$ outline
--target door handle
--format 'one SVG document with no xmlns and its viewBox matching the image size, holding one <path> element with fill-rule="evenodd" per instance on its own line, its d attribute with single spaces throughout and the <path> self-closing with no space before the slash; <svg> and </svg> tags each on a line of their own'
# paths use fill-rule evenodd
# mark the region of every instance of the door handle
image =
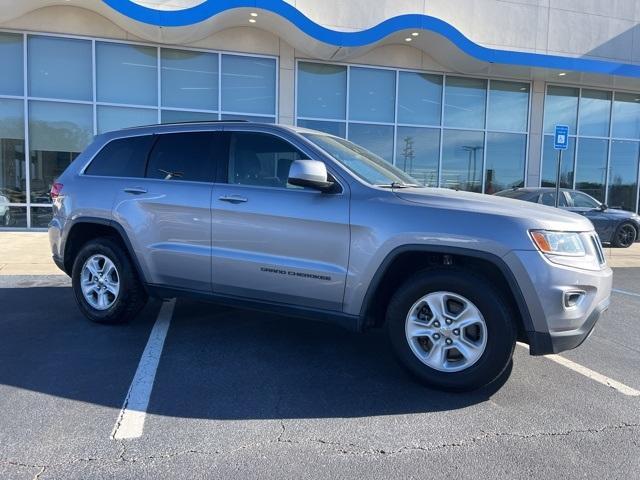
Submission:
<svg viewBox="0 0 640 480">
<path fill-rule="evenodd" d="M 219 197 L 219 200 L 222 201 L 236 204 L 240 203 L 244 203 L 248 201 L 248 199 L 239 195 L 226 195 Z"/>
<path fill-rule="evenodd" d="M 137 195 L 147 193 L 147 190 L 143 188 L 137 187 L 128 187 L 130 188 L 125 188 L 124 191 L 126 193 Z"/>
</svg>

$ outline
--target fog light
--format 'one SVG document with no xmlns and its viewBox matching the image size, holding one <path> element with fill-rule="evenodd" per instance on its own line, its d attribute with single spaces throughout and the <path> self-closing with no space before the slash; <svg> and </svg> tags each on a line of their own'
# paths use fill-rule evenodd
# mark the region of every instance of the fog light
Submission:
<svg viewBox="0 0 640 480">
<path fill-rule="evenodd" d="M 564 308 L 573 308 L 578 306 L 582 301 L 586 293 L 583 291 L 568 291 L 564 293 Z"/>
</svg>

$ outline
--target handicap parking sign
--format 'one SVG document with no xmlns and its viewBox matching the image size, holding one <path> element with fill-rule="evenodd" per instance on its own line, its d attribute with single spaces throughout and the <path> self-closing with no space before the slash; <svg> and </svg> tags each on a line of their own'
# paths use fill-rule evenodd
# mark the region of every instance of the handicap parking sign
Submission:
<svg viewBox="0 0 640 480">
<path fill-rule="evenodd" d="M 568 148 L 569 132 L 569 127 L 565 125 L 556 125 L 554 132 L 554 149 L 559 150 L 565 150 Z"/>
</svg>

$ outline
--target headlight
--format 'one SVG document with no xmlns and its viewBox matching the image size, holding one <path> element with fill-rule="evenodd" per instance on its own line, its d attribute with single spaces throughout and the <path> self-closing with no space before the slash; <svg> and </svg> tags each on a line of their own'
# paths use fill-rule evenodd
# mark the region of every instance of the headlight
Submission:
<svg viewBox="0 0 640 480">
<path fill-rule="evenodd" d="M 546 254 L 554 255 L 575 256 L 586 256 L 585 248 L 580 236 L 578 233 L 570 232 L 549 231 L 541 230 L 529 231 L 533 242 L 540 251 Z"/>
</svg>

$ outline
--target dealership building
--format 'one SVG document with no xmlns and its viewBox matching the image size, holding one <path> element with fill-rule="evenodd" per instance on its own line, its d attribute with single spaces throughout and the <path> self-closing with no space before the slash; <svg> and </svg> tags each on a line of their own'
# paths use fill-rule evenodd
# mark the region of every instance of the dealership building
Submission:
<svg viewBox="0 0 640 480">
<path fill-rule="evenodd" d="M 14 229 L 45 228 L 51 216 L 49 192 L 52 182 L 98 133 L 135 125 L 186 121 L 240 119 L 303 126 L 346 137 L 408 172 L 424 184 L 487 193 L 519 186 L 555 186 L 557 154 L 553 147 L 554 124 L 569 125 L 569 147 L 561 162 L 561 185 L 585 191 L 606 204 L 637 212 L 639 204 L 640 114 L 640 3 L 635 0 L 143 0 L 0 0 L 0 227 Z"/>
</svg>

